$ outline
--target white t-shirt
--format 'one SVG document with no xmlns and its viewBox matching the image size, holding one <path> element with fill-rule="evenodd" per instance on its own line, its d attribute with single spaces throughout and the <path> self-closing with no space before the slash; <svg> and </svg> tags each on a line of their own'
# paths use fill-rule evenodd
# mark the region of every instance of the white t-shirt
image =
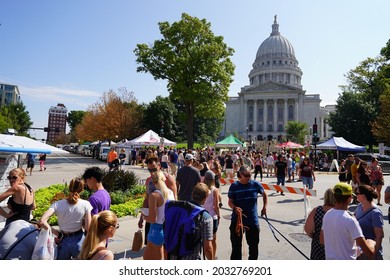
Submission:
<svg viewBox="0 0 390 280">
<path fill-rule="evenodd" d="M 356 239 L 364 236 L 358 222 L 355 217 L 351 216 L 346 210 L 331 209 L 324 215 L 322 229 L 324 236 L 325 250 L 326 260 L 353 260 L 357 258 L 357 254 Z"/>
<path fill-rule="evenodd" d="M 58 216 L 58 224 L 61 230 L 61 231 L 70 233 L 78 231 L 82 228 L 83 220 L 87 213 L 92 211 L 93 208 L 88 200 L 79 199 L 77 203 L 73 205 L 69 204 L 66 199 L 65 199 L 54 202 L 50 207 L 50 208 L 54 209 L 54 213 Z"/>
</svg>

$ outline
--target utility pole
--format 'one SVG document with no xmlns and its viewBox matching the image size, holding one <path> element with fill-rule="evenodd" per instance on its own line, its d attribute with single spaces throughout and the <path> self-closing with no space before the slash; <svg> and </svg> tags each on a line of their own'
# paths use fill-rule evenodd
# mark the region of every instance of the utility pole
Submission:
<svg viewBox="0 0 390 280">
<path fill-rule="evenodd" d="M 316 169 L 317 165 L 317 157 L 316 159 L 317 155 L 316 150 L 317 143 L 319 140 L 317 128 L 317 118 L 314 119 L 313 130 L 313 137 L 312 141 L 313 139 L 314 149 L 314 166 Z"/>
</svg>

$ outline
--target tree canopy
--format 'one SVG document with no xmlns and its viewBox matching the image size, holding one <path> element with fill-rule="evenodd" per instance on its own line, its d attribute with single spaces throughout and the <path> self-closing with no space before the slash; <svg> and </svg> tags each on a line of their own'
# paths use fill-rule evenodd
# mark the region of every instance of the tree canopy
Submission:
<svg viewBox="0 0 390 280">
<path fill-rule="evenodd" d="M 142 110 L 134 96 L 133 92 L 129 92 L 124 88 L 120 88 L 118 94 L 112 90 L 104 93 L 99 101 L 89 107 L 85 114 L 82 123 L 76 126 L 76 135 L 79 140 L 86 140 L 90 141 L 99 140 L 107 140 L 114 141 L 123 140 L 127 138 L 133 138 L 139 135 L 141 131 L 140 125 L 142 118 Z"/>
<path fill-rule="evenodd" d="M 200 116 L 217 117 L 221 115 L 220 110 L 224 111 L 224 104 L 228 99 L 228 91 L 234 72 L 234 65 L 229 58 L 233 55 L 234 50 L 225 44 L 222 36 L 215 36 L 211 29 L 211 25 L 205 19 L 201 20 L 183 13 L 181 20 L 172 24 L 165 22 L 159 22 L 159 28 L 163 38 L 155 41 L 151 47 L 146 44 L 138 44 L 134 52 L 136 54 L 138 63 L 137 72 L 150 73 L 156 79 L 162 79 L 167 81 L 167 87 L 172 101 L 182 103 L 184 108 L 188 147 L 192 149 L 194 141 L 194 124 L 195 118 Z"/>
<path fill-rule="evenodd" d="M 5 105 L 0 108 L 0 114 L 3 118 L 0 118 L 0 126 L 2 131 L 7 128 L 13 128 L 17 131 L 19 135 L 27 135 L 29 129 L 33 123 L 31 120 L 29 113 L 26 109 L 26 106 L 22 102 L 13 104 Z"/>
<path fill-rule="evenodd" d="M 308 126 L 307 123 L 293 121 L 289 121 L 286 126 L 286 135 L 287 139 L 293 142 L 304 144 L 305 135 L 309 134 Z"/>
</svg>

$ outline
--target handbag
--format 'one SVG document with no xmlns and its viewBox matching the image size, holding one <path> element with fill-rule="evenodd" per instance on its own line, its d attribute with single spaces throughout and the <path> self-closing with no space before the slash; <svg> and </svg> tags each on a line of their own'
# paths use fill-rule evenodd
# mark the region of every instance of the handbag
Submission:
<svg viewBox="0 0 390 280">
<path fill-rule="evenodd" d="M 140 229 L 134 233 L 133 241 L 132 246 L 132 251 L 138 251 L 142 248 L 143 242 L 143 238 L 142 229 Z"/>
<path fill-rule="evenodd" d="M 34 260 L 52 260 L 56 259 L 56 246 L 53 233 L 52 234 L 51 228 L 47 229 L 42 228 L 40 231 L 37 241 L 35 245 L 31 259 Z"/>
</svg>

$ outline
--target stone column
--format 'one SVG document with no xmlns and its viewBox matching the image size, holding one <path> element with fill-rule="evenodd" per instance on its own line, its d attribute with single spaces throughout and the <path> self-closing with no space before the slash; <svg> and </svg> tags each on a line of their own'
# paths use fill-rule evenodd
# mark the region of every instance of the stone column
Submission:
<svg viewBox="0 0 390 280">
<path fill-rule="evenodd" d="M 262 101 L 264 102 L 263 105 L 263 128 L 264 132 L 268 132 L 268 103 L 267 105 L 268 101 L 269 100 L 265 99 Z"/>
<path fill-rule="evenodd" d="M 294 99 L 294 118 L 297 123 L 299 120 L 298 114 L 299 114 L 298 98 L 296 99 Z"/>
<path fill-rule="evenodd" d="M 276 132 L 277 132 L 277 126 L 278 122 L 277 118 L 278 114 L 277 110 L 278 108 L 277 99 L 274 99 L 273 102 L 274 102 L 273 111 L 273 131 Z"/>
<path fill-rule="evenodd" d="M 254 99 L 253 102 L 253 132 L 257 132 L 258 130 L 258 108 L 257 99 Z"/>
<path fill-rule="evenodd" d="M 248 125 L 248 104 L 247 100 L 244 100 L 244 104 L 243 119 L 244 117 L 243 122 L 243 126 L 241 132 L 242 132 L 242 136 L 243 136 L 245 140 L 246 138 L 246 129 Z"/>
<path fill-rule="evenodd" d="M 288 99 L 284 99 L 284 125 L 287 125 L 288 119 Z M 285 127 L 284 130 L 285 132 Z"/>
</svg>

